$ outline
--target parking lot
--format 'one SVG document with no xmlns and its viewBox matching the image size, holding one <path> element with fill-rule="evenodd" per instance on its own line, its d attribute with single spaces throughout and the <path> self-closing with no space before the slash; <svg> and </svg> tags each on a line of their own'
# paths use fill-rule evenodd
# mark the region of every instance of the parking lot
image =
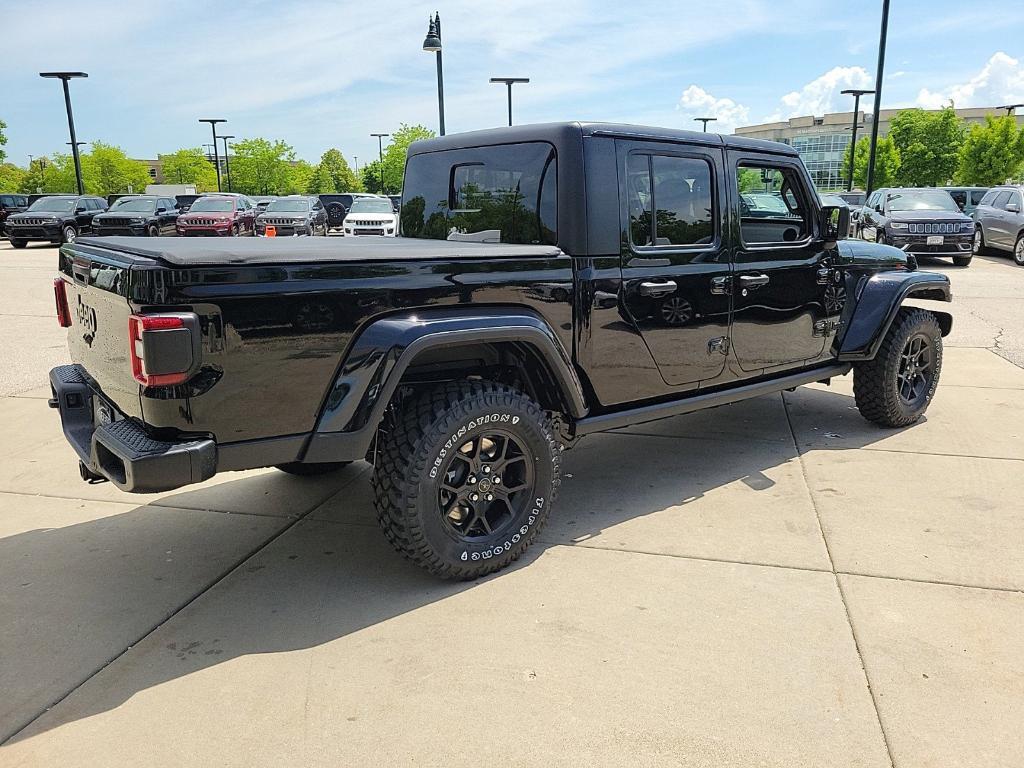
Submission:
<svg viewBox="0 0 1024 768">
<path fill-rule="evenodd" d="M 15 250 L 0 240 L 0 420 L 0 617 L 0 765 L 440 765 L 987 766 L 1024 765 L 1024 513 L 1024 271 L 1005 258 L 978 258 L 966 269 L 925 262 L 951 275 L 954 319 L 936 399 L 921 424 L 885 432 L 860 419 L 848 379 L 588 438 L 566 456 L 559 508 L 537 543 L 514 568 L 474 583 L 440 583 L 393 553 L 373 519 L 368 465 L 361 462 L 327 478 L 297 478 L 269 469 L 227 475 L 165 495 L 134 496 L 79 480 L 77 460 L 48 404 L 47 370 L 68 360 L 53 308 L 54 246 Z"/>
</svg>

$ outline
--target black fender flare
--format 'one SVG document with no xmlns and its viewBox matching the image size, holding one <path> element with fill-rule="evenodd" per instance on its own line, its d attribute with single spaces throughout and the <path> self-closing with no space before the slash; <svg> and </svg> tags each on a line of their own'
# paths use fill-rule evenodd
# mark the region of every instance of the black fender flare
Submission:
<svg viewBox="0 0 1024 768">
<path fill-rule="evenodd" d="M 858 285 L 856 305 L 840 344 L 838 355 L 839 361 L 856 361 L 873 359 L 903 302 L 907 297 L 950 302 L 952 297 L 948 276 L 939 273 L 914 271 L 900 272 L 880 272 L 871 276 Z M 943 336 L 948 335 L 952 326 L 952 316 L 945 312 L 934 312 L 938 319 Z"/>
<path fill-rule="evenodd" d="M 366 326 L 351 343 L 321 407 L 316 428 L 305 455 L 305 461 L 336 460 L 340 453 L 349 458 L 365 454 L 388 405 L 406 370 L 419 354 L 431 348 L 485 343 L 518 342 L 530 347 L 547 366 L 559 387 L 572 420 L 582 418 L 588 411 L 583 389 L 570 357 L 552 329 L 542 317 L 521 307 L 467 307 L 469 308 L 411 311 L 379 319 Z"/>
</svg>

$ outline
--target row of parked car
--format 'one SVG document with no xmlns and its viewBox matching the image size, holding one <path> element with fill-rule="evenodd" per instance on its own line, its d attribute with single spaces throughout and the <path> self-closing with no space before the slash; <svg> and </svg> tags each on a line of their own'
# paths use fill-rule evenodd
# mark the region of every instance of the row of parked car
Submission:
<svg viewBox="0 0 1024 768">
<path fill-rule="evenodd" d="M 852 208 L 850 218 L 851 236 L 892 245 L 916 256 L 951 257 L 955 265 L 968 267 L 974 255 L 998 252 L 1008 252 L 1019 266 L 1024 266 L 1024 186 L 1006 185 L 990 188 L 884 188 L 873 191 L 860 207 Z"/>
<path fill-rule="evenodd" d="M 281 197 L 264 196 L 257 199 L 235 193 L 206 193 L 199 195 L 162 196 L 158 195 L 124 195 L 110 201 L 92 195 L 48 195 L 42 196 L 0 195 L 3 215 L 0 224 L 14 247 L 23 249 L 30 241 L 73 242 L 79 235 L 158 236 L 327 236 L 332 229 L 341 230 L 343 235 L 365 235 L 396 236 L 399 219 L 395 205 L 388 197 L 359 193 L 312 196 L 297 195 Z"/>
</svg>

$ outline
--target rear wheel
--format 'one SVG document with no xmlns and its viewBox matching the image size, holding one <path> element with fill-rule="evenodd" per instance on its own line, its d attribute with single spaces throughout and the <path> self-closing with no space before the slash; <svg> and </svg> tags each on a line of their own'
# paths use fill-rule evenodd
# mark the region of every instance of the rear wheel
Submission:
<svg viewBox="0 0 1024 768">
<path fill-rule="evenodd" d="M 926 412 L 937 386 L 942 364 L 942 344 L 941 331 L 934 315 L 926 310 L 902 307 L 885 337 L 875 359 L 856 364 L 854 370 L 854 391 L 856 404 L 863 417 L 882 426 L 901 427 L 914 423 Z"/>
<path fill-rule="evenodd" d="M 27 245 L 27 240 L 22 239 L 18 238 L 10 238 L 9 241 L 14 248 L 25 248 Z"/>
<path fill-rule="evenodd" d="M 286 473 L 297 476 L 319 476 L 331 473 L 341 469 L 352 462 L 335 462 L 313 463 L 291 462 L 274 467 Z"/>
<path fill-rule="evenodd" d="M 495 572 L 515 561 L 531 543 L 549 515 L 560 480 L 561 447 L 555 441 L 550 417 L 524 393 L 504 385 L 483 381 L 449 383 L 408 399 L 382 432 L 373 481 L 377 517 L 391 545 L 413 562 L 439 577 L 467 580 Z"/>
<path fill-rule="evenodd" d="M 1014 262 L 1019 266 L 1024 266 L 1024 232 L 1017 238 L 1014 248 L 1013 255 Z"/>
<path fill-rule="evenodd" d="M 974 234 L 972 248 L 973 255 L 986 255 L 989 251 L 988 247 L 985 245 L 984 234 L 980 224 L 979 224 L 976 229 Z"/>
</svg>

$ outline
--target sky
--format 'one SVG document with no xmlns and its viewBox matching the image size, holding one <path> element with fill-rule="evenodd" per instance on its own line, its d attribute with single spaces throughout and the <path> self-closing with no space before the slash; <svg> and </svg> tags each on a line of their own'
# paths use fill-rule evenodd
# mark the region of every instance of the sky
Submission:
<svg viewBox="0 0 1024 768">
<path fill-rule="evenodd" d="M 435 56 L 421 51 L 431 11 L 441 12 L 447 133 L 504 125 L 506 118 L 505 87 L 487 82 L 493 76 L 532 78 L 514 91 L 515 123 L 589 119 L 690 129 L 696 116 L 717 116 L 716 130 L 731 133 L 736 126 L 852 108 L 842 88 L 873 87 L 882 0 L 636 0 L 626 3 L 599 0 L 432 0 L 439 5 L 383 0 L 246 0 L 240 3 L 142 2 L 43 0 L 0 0 L 4 65 L 0 83 L 0 119 L 8 123 L 8 160 L 25 166 L 29 157 L 67 150 L 67 126 L 59 81 L 40 79 L 40 70 L 88 71 L 89 79 L 71 81 L 78 140 L 114 143 L 133 157 L 146 158 L 210 142 L 210 129 L 197 118 L 227 118 L 219 133 L 286 140 L 302 158 L 314 162 L 332 146 L 361 165 L 377 155 L 377 141 L 368 135 L 418 123 L 438 129 Z M 988 106 L 1024 101 L 1024 3 L 977 4 L 966 0 L 894 0 L 891 7 L 882 107 Z"/>
</svg>

